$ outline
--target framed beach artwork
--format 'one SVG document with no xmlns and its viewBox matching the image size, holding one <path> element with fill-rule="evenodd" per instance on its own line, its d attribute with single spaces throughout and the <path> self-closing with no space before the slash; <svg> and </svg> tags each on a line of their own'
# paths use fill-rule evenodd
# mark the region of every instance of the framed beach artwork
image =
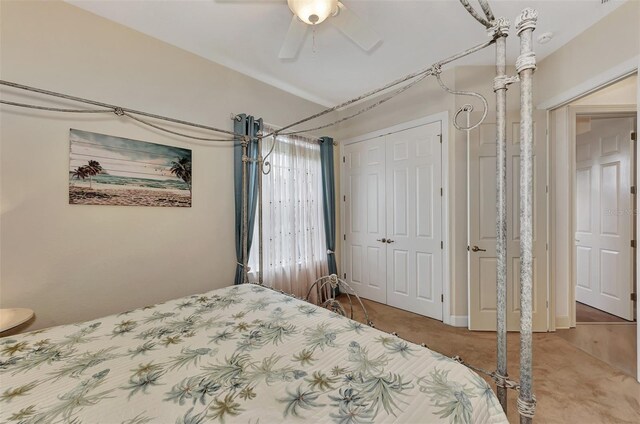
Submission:
<svg viewBox="0 0 640 424">
<path fill-rule="evenodd" d="M 192 150 L 72 129 L 70 135 L 69 190 L 69 203 L 85 205 L 150 206 L 165 207 L 192 207 Z"/>
</svg>

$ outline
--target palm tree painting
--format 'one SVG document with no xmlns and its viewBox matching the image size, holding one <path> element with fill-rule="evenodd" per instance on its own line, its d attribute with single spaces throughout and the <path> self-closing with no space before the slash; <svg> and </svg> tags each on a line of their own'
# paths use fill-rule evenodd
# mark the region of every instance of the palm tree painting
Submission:
<svg viewBox="0 0 640 424">
<path fill-rule="evenodd" d="M 192 195 L 192 154 L 191 150 L 165 145 L 70 129 L 69 198 L 69 204 L 134 206 L 190 207 Z"/>
<path fill-rule="evenodd" d="M 89 160 L 87 166 L 85 167 L 90 179 L 90 189 L 92 185 L 92 177 L 101 173 L 103 170 L 102 166 L 97 161 L 93 160 Z"/>
<path fill-rule="evenodd" d="M 171 173 L 186 183 L 189 187 L 189 193 L 191 193 L 191 159 L 185 157 L 178 159 L 176 162 L 175 160 L 171 162 Z"/>
<path fill-rule="evenodd" d="M 86 179 L 88 175 L 87 170 L 84 166 L 82 166 L 77 168 L 71 173 L 71 177 L 77 179 L 82 179 L 82 180 Z"/>
<path fill-rule="evenodd" d="M 83 180 L 89 177 L 89 188 L 92 189 L 92 177 L 101 173 L 103 170 L 102 166 L 97 161 L 93 160 L 89 160 L 87 165 L 81 166 L 75 169 L 71 174 L 72 178 L 81 179 Z"/>
</svg>

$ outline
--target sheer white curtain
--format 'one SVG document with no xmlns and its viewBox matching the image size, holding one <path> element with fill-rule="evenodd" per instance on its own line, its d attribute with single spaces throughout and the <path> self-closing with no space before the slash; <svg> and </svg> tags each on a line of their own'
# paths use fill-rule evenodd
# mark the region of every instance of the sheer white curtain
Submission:
<svg viewBox="0 0 640 424">
<path fill-rule="evenodd" d="M 328 274 L 327 255 L 323 216 L 320 149 L 318 143 L 311 139 L 296 135 L 290 136 L 279 136 L 272 153 L 268 159 L 271 164 L 271 172 L 263 177 L 263 227 L 264 281 L 265 285 L 302 297 L 306 296 L 310 286 L 320 277 Z M 258 263 L 258 223 L 256 218 L 254 237 L 249 260 L 251 279 L 257 279 Z M 263 157 L 267 154 L 274 141 L 270 138 L 263 141 Z M 265 133 L 273 130 L 265 127 Z"/>
</svg>

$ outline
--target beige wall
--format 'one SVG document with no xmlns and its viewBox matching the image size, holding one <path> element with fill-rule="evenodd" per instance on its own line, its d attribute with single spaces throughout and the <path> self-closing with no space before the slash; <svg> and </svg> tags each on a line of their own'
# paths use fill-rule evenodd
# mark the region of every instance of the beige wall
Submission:
<svg viewBox="0 0 640 424">
<path fill-rule="evenodd" d="M 640 51 L 640 40 L 638 36 L 638 20 L 640 5 L 640 0 L 631 0 L 616 9 L 604 18 L 541 61 L 536 72 L 535 104 L 543 102 L 567 91 L 616 66 L 637 56 Z"/>
<path fill-rule="evenodd" d="M 602 89 L 574 101 L 571 105 L 574 106 L 586 105 L 590 106 L 599 105 L 634 105 L 636 101 L 638 82 L 637 73 Z"/>
<path fill-rule="evenodd" d="M 153 132 L 134 123 L 111 116 L 86 116 L 35 112 L 4 107 L 0 116 L 1 138 L 0 307 L 31 307 L 37 317 L 32 329 L 85 320 L 231 284 L 235 268 L 232 148 L 228 147 L 207 147 Z M 281 125 L 318 111 L 320 107 L 223 67 L 62 2 L 1 1 L 0 62 L 2 79 L 13 81 L 229 129 L 233 128 L 229 114 L 244 112 L 263 117 L 268 122 Z M 192 208 L 68 206 L 67 187 L 69 128 L 78 129 L 192 148 L 194 167 Z M 21 100 L 43 104 L 38 96 L 27 96 Z"/>
</svg>

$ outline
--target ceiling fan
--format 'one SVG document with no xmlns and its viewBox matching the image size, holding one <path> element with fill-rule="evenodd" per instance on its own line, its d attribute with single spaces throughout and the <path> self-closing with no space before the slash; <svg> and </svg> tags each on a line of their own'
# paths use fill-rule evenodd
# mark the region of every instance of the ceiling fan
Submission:
<svg viewBox="0 0 640 424">
<path fill-rule="evenodd" d="M 382 41 L 378 34 L 364 21 L 338 0 L 287 0 L 287 4 L 293 15 L 290 25 L 278 56 L 281 59 L 295 59 L 305 39 L 306 34 L 309 28 L 327 21 L 358 45 L 365 51 L 370 51 Z"/>
<path fill-rule="evenodd" d="M 304 41 L 309 26 L 318 25 L 326 20 L 333 25 L 365 51 L 370 51 L 382 41 L 376 32 L 365 22 L 338 0 L 287 0 L 288 6 L 294 15 L 292 19 L 287 33 L 279 54 L 280 59 L 291 59 L 296 57 Z"/>
</svg>

